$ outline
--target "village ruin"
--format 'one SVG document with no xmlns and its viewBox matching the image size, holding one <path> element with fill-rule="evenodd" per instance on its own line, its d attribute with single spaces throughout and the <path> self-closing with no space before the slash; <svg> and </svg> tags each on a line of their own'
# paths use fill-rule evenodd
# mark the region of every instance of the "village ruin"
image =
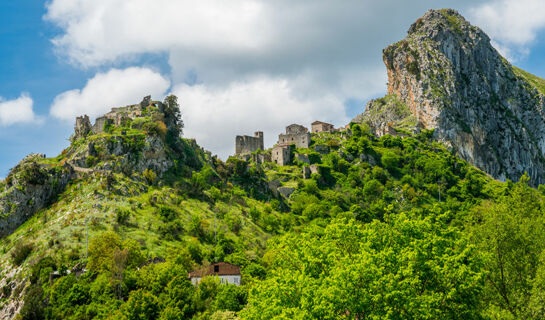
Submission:
<svg viewBox="0 0 545 320">
<path fill-rule="evenodd" d="M 140 104 L 126 106 L 124 107 L 112 108 L 111 111 L 103 116 L 96 118 L 94 125 L 92 125 L 88 116 L 84 115 L 76 118 L 74 138 L 76 139 L 87 136 L 91 132 L 94 134 L 99 134 L 104 132 L 108 125 L 114 125 L 119 126 L 125 124 L 127 121 L 135 119 L 142 116 L 143 112 L 149 107 L 156 107 L 161 108 L 163 107 L 163 103 L 151 100 L 151 96 L 145 96 Z"/>
<path fill-rule="evenodd" d="M 291 124 L 285 128 L 285 132 L 279 134 L 278 140 L 269 153 L 255 153 L 259 150 L 265 150 L 263 136 L 263 132 L 259 131 L 254 133 L 254 136 L 236 136 L 235 143 L 235 156 L 247 160 L 251 159 L 257 163 L 261 164 L 270 161 L 282 166 L 287 165 L 293 160 L 290 148 L 292 144 L 297 148 L 308 148 L 311 144 L 311 134 L 305 126 L 298 124 Z M 313 133 L 330 132 L 336 131 L 333 125 L 322 121 L 316 121 L 311 124 L 311 129 Z M 306 162 L 309 160 L 301 159 L 299 155 L 294 156 L 302 162 Z"/>
</svg>

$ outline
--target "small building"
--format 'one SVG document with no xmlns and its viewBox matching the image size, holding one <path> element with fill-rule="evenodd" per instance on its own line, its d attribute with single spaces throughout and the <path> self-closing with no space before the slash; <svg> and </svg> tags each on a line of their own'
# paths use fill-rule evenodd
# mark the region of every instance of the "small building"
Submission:
<svg viewBox="0 0 545 320">
<path fill-rule="evenodd" d="M 291 162 L 290 155 L 290 149 L 289 145 L 277 145 L 273 147 L 271 154 L 272 162 L 273 162 L 281 166 L 287 165 Z"/>
<path fill-rule="evenodd" d="M 254 133 L 254 136 L 246 136 L 248 135 L 240 136 L 236 136 L 235 143 L 235 154 L 238 155 L 242 154 L 251 153 L 258 150 L 264 150 L 264 139 L 263 132 L 259 131 Z"/>
<path fill-rule="evenodd" d="M 334 125 L 320 121 L 316 121 L 311 124 L 311 129 L 313 133 L 326 132 L 330 132 L 334 131 Z"/>
<path fill-rule="evenodd" d="M 308 148 L 310 144 L 311 136 L 307 128 L 301 125 L 293 124 L 286 127 L 286 132 L 279 135 L 278 144 L 281 145 L 286 145 L 295 144 L 297 148 Z"/>
<path fill-rule="evenodd" d="M 199 270 L 189 273 L 188 275 L 193 285 L 198 285 L 202 278 L 206 276 L 216 276 L 220 278 L 222 284 L 228 284 L 241 285 L 241 276 L 240 267 L 235 265 L 230 264 L 225 262 L 219 262 L 210 265 Z"/>
</svg>

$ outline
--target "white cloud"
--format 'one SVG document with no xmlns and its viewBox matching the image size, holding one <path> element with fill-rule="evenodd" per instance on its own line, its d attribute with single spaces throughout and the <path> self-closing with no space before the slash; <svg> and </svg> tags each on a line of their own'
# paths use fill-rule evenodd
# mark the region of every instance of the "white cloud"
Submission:
<svg viewBox="0 0 545 320">
<path fill-rule="evenodd" d="M 185 136 L 196 137 L 199 144 L 223 157 L 234 153 L 234 147 L 235 135 L 252 135 L 256 131 L 264 131 L 266 147 L 271 147 L 276 141 L 279 133 L 283 131 L 284 127 L 292 123 L 299 123 L 309 127 L 313 120 L 331 121 L 338 125 L 344 125 L 349 121 L 344 112 L 343 102 L 336 96 L 326 93 L 319 93 L 309 98 L 297 97 L 286 79 L 279 79 L 259 78 L 251 81 L 232 83 L 228 87 L 212 88 L 202 85 L 190 86 L 183 84 L 176 87 L 173 93 L 180 97 L 183 118 L 186 125 Z"/>
<path fill-rule="evenodd" d="M 541 0 L 493 0 L 478 6 L 470 10 L 470 15 L 471 21 L 481 27 L 491 37 L 496 48 L 504 55 L 511 59 L 515 60 L 519 57 L 523 57 L 529 54 L 529 47 L 535 42 L 538 32 L 545 27 L 545 1 Z"/>
<path fill-rule="evenodd" d="M 75 89 L 62 93 L 55 98 L 52 106 L 50 112 L 54 117 L 64 120 L 73 121 L 76 116 L 86 114 L 93 118 L 101 115 L 107 112 L 113 107 L 131 104 L 138 103 L 142 97 L 149 94 L 156 98 L 162 97 L 170 86 L 170 81 L 158 73 L 150 69 L 144 68 L 133 67 L 122 70 L 112 69 L 105 73 L 98 73 L 91 79 L 89 79 L 83 89 Z"/>
<path fill-rule="evenodd" d="M 24 93 L 18 98 L 13 100 L 7 100 L 7 101 L 0 97 L 0 125 L 5 126 L 11 125 L 19 123 L 31 123 L 39 121 L 34 113 L 33 108 L 33 100 L 28 94 Z"/>
<path fill-rule="evenodd" d="M 46 19 L 53 22 L 65 30 L 65 34 L 54 39 L 54 43 L 76 62 L 86 66 L 93 66 L 125 56 L 133 54 L 163 51 L 178 47 L 191 50 L 204 50 L 222 48 L 227 51 L 248 50 L 255 49 L 259 44 L 260 32 L 260 12 L 263 5 L 255 0 L 202 0 L 198 1 L 182 0 L 178 1 L 164 0 L 53 0 L 47 6 Z"/>
</svg>

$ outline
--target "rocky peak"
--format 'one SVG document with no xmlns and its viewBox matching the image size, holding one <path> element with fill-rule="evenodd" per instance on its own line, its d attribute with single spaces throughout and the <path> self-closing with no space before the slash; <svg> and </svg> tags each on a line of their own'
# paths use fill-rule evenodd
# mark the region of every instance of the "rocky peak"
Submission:
<svg viewBox="0 0 545 320">
<path fill-rule="evenodd" d="M 537 90 L 535 83 L 543 80 L 515 68 L 501 56 L 491 44 L 488 36 L 480 29 L 472 25 L 453 9 L 429 10 L 411 26 L 405 39 L 391 45 L 382 51 L 388 74 L 388 94 L 397 96 L 416 119 L 418 126 L 427 129 L 435 129 L 436 138 L 451 146 L 461 157 L 500 180 L 517 180 L 527 171 L 533 184 L 545 183 L 545 100 L 543 94 Z"/>
</svg>

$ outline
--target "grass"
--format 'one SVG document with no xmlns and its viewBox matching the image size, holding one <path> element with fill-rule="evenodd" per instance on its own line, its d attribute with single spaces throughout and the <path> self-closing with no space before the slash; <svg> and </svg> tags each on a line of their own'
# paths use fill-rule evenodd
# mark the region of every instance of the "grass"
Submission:
<svg viewBox="0 0 545 320">
<path fill-rule="evenodd" d="M 514 66 L 513 65 L 513 70 L 516 75 L 522 78 L 527 82 L 537 89 L 540 93 L 545 95 L 545 79 L 542 78 L 534 75 L 528 72 Z"/>
</svg>

